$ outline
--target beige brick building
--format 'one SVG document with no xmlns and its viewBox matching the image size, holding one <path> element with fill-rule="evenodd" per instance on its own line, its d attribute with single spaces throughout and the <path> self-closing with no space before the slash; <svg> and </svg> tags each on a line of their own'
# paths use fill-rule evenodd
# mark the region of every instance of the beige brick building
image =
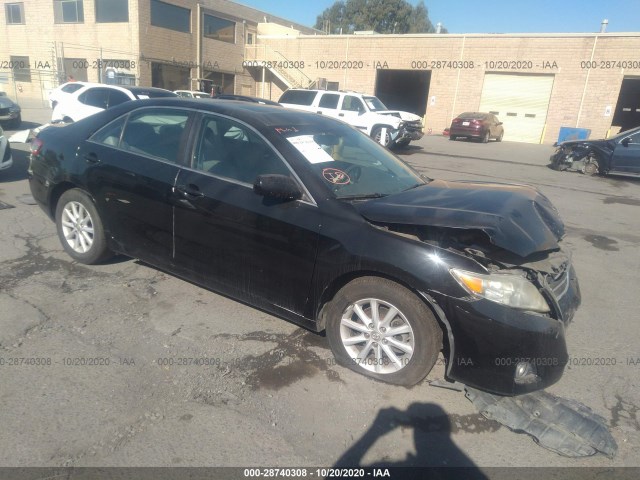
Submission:
<svg viewBox="0 0 640 480">
<path fill-rule="evenodd" d="M 223 0 L 0 0 L 0 89 L 22 102 L 46 100 L 46 92 L 71 74 L 77 79 L 110 83 L 131 83 L 169 88 L 209 89 L 214 85 L 227 92 L 260 96 L 275 100 L 289 87 L 316 87 L 351 90 L 378 95 L 389 107 L 412 111 L 424 116 L 425 129 L 438 134 L 462 111 L 492 111 L 505 123 L 505 140 L 551 143 L 557 140 L 562 127 L 591 130 L 591 137 L 602 137 L 640 123 L 640 33 L 556 34 L 517 34 L 327 35 L 254 9 Z"/>
<path fill-rule="evenodd" d="M 255 91 L 255 84 L 249 71 L 242 67 L 245 46 L 256 43 L 258 23 L 279 25 L 291 34 L 310 33 L 314 30 L 248 7 L 224 0 L 0 0 L 0 89 L 22 103 L 45 102 L 48 90 L 67 80 L 70 75 L 79 80 L 118 84 L 133 84 L 174 89 L 198 89 L 219 86 L 227 93 Z"/>
</svg>

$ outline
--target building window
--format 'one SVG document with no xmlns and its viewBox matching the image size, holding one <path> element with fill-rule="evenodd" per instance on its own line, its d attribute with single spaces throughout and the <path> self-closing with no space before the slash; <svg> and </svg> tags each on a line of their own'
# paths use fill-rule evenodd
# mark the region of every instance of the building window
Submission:
<svg viewBox="0 0 640 480">
<path fill-rule="evenodd" d="M 31 83 L 31 76 L 29 58 L 28 56 L 10 56 L 10 62 L 13 67 L 14 80 L 20 82 L 24 82 Z"/>
<path fill-rule="evenodd" d="M 209 82 L 208 89 L 207 91 L 212 91 L 218 94 L 234 94 L 235 76 L 232 74 L 219 72 L 205 71 L 205 81 Z"/>
<path fill-rule="evenodd" d="M 10 3 L 5 5 L 6 21 L 7 24 L 24 24 L 24 3 Z"/>
<path fill-rule="evenodd" d="M 191 13 L 189 9 L 180 7 L 157 0 L 151 0 L 151 25 L 169 29 L 181 32 L 190 33 Z"/>
<path fill-rule="evenodd" d="M 81 0 L 54 0 L 54 15 L 55 23 L 84 23 L 83 1 Z"/>
<path fill-rule="evenodd" d="M 96 23 L 104 23 L 127 22 L 129 21 L 128 10 L 128 0 L 95 0 Z"/>
<path fill-rule="evenodd" d="M 235 22 L 210 15 L 204 13 L 204 19 L 203 34 L 205 37 L 229 43 L 235 43 Z"/>
<path fill-rule="evenodd" d="M 254 42 L 254 37 L 253 33 L 248 33 L 247 36 L 247 44 L 252 45 Z"/>
</svg>

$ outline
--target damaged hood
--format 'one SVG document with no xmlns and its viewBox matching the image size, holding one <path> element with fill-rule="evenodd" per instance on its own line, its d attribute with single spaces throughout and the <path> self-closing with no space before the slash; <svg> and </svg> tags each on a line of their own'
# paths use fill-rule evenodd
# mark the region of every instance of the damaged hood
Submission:
<svg viewBox="0 0 640 480">
<path fill-rule="evenodd" d="M 382 115 L 388 115 L 395 116 L 400 118 L 404 121 L 422 121 L 422 117 L 412 113 L 402 111 L 392 110 L 386 111 L 379 111 L 373 112 Z"/>
<path fill-rule="evenodd" d="M 540 252 L 559 248 L 558 242 L 564 234 L 564 226 L 555 208 L 547 198 L 537 190 L 527 186 L 471 182 L 434 180 L 427 184 L 407 191 L 360 203 L 355 205 L 362 216 L 371 222 L 483 230 L 493 244 L 525 258 L 535 252 Z"/>
</svg>

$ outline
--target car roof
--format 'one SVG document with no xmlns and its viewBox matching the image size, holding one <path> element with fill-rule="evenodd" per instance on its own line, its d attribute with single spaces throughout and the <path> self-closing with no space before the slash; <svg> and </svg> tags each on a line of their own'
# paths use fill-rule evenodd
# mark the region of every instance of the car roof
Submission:
<svg viewBox="0 0 640 480">
<path fill-rule="evenodd" d="M 492 115 L 490 113 L 480 112 L 465 112 L 458 115 L 458 118 L 485 118 L 490 115 Z"/>
<path fill-rule="evenodd" d="M 128 90 L 136 96 L 140 95 L 144 95 L 150 93 L 154 93 L 158 95 L 163 95 L 169 97 L 173 97 L 177 95 L 175 93 L 165 89 L 153 87 L 126 86 L 122 85 L 121 88 Z"/>
<path fill-rule="evenodd" d="M 300 110 L 286 109 L 280 107 L 249 102 L 225 100 L 220 102 L 213 99 L 197 99 L 177 97 L 173 98 L 154 98 L 127 102 L 106 111 L 120 116 L 125 112 L 145 107 L 158 106 L 185 108 L 227 115 L 251 125 L 260 130 L 275 126 L 302 125 L 333 125 L 336 120 L 312 113 Z"/>
<path fill-rule="evenodd" d="M 270 100 L 257 97 L 247 96 L 243 95 L 229 94 L 221 94 L 211 98 L 225 100 L 234 100 L 245 101 L 249 102 L 260 103 L 267 105 L 281 106 L 278 102 Z"/>
</svg>

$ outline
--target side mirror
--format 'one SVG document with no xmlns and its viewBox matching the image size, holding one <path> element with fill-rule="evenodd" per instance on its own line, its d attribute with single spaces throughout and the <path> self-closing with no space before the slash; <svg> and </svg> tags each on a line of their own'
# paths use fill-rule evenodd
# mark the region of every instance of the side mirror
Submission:
<svg viewBox="0 0 640 480">
<path fill-rule="evenodd" d="M 628 147 L 628 146 L 630 142 L 630 137 L 626 137 L 620 142 L 624 147 Z"/>
<path fill-rule="evenodd" d="M 253 185 L 253 189 L 256 194 L 266 197 L 284 200 L 297 200 L 302 198 L 302 192 L 296 182 L 290 176 L 275 174 L 259 175 Z"/>
<path fill-rule="evenodd" d="M 503 125 L 503 122 L 498 122 L 496 125 L 501 126 L 499 125 Z"/>
</svg>

